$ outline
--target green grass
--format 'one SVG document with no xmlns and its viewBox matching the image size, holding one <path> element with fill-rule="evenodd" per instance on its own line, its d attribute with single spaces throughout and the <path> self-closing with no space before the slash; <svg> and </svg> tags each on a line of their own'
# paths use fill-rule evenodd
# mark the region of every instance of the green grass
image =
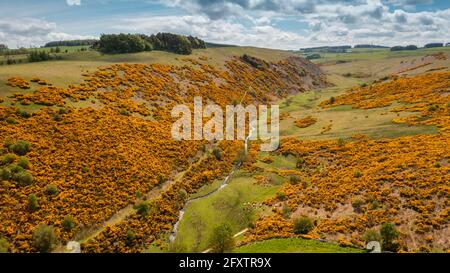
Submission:
<svg viewBox="0 0 450 273">
<path fill-rule="evenodd" d="M 336 97 L 346 92 L 353 85 L 359 81 L 353 78 L 347 79 L 339 76 L 335 76 L 330 79 L 337 84 L 335 87 L 327 88 L 322 90 L 306 92 L 291 96 L 291 99 L 284 99 L 277 103 L 280 105 L 280 113 L 289 115 L 280 122 L 280 135 L 283 137 L 296 137 L 307 140 L 335 139 L 344 138 L 348 138 L 356 134 L 365 134 L 374 138 L 381 138 L 385 137 L 389 138 L 409 135 L 424 134 L 435 134 L 439 130 L 434 126 L 410 126 L 403 124 L 392 123 L 392 119 L 411 115 L 412 113 L 404 112 L 396 113 L 390 111 L 401 104 L 396 103 L 389 107 L 369 109 L 355 109 L 351 106 L 347 105 L 324 109 L 318 105 L 323 101 L 327 100 L 332 96 Z M 299 128 L 294 124 L 297 119 L 305 118 L 307 116 L 311 116 L 317 119 L 318 122 L 306 128 Z M 327 132 L 323 132 L 325 126 L 332 125 L 331 130 Z"/>
<path fill-rule="evenodd" d="M 186 209 L 185 214 L 179 226 L 179 231 L 176 239 L 176 243 L 183 246 L 183 250 L 189 252 L 201 252 L 209 247 L 209 241 L 215 228 L 222 223 L 228 223 L 232 227 L 234 234 L 246 228 L 249 223 L 254 220 L 254 214 L 246 214 L 243 208 L 250 202 L 260 203 L 271 196 L 274 196 L 279 186 L 275 185 L 264 186 L 256 185 L 254 179 L 243 174 L 237 174 L 230 182 L 228 186 L 217 192 L 205 198 L 190 203 Z M 255 213 L 262 212 L 257 210 Z"/>
<path fill-rule="evenodd" d="M 299 238 L 282 238 L 280 239 L 272 239 L 260 242 L 251 243 L 234 249 L 233 253 L 361 253 L 365 251 L 354 248 L 345 247 L 341 247 L 335 244 L 328 243 L 315 240 L 310 240 Z"/>
<path fill-rule="evenodd" d="M 443 47 L 439 48 L 421 49 L 409 51 L 390 51 L 390 49 L 352 49 L 352 51 L 347 53 L 318 53 L 323 57 L 320 59 L 314 60 L 314 62 L 319 63 L 325 63 L 339 61 L 354 61 L 369 60 L 374 61 L 384 59 L 388 59 L 410 57 L 414 57 L 441 52 L 450 52 L 450 47 Z M 302 56 L 306 56 L 312 53 L 306 54 L 299 54 Z"/>
</svg>

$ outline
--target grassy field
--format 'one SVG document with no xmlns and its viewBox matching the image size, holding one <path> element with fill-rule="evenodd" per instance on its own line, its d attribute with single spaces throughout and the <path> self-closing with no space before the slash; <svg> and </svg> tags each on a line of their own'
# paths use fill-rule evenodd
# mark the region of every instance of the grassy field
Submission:
<svg viewBox="0 0 450 273">
<path fill-rule="evenodd" d="M 247 227 L 250 222 L 254 220 L 255 214 L 263 212 L 264 208 L 259 206 L 251 210 L 247 209 L 249 204 L 262 202 L 269 197 L 274 195 L 280 185 L 269 185 L 263 186 L 255 184 L 255 179 L 241 172 L 231 179 L 230 184 L 221 190 L 205 198 L 190 203 L 186 210 L 182 221 L 180 222 L 178 234 L 176 238 L 176 244 L 181 245 L 183 249 L 189 252 L 196 252 L 205 250 L 209 247 L 209 243 L 213 230 L 219 225 L 223 223 L 228 223 L 232 227 L 234 234 Z M 210 192 L 212 187 L 210 186 L 201 190 L 203 193 Z"/>
<path fill-rule="evenodd" d="M 260 242 L 251 243 L 237 248 L 232 251 L 235 253 L 361 253 L 365 251 L 355 248 L 341 247 L 335 244 L 313 240 L 309 240 L 300 238 L 281 238 L 277 239 L 272 239 Z"/>
<path fill-rule="evenodd" d="M 347 53 L 319 53 L 322 58 L 314 60 L 315 63 L 327 63 L 339 61 L 358 61 L 367 60 L 374 61 L 386 59 L 390 59 L 410 57 L 417 57 L 440 52 L 450 52 L 450 47 L 442 47 L 440 48 L 436 48 L 422 49 L 407 51 L 390 51 L 390 49 L 351 49 L 351 51 Z M 312 53 L 300 53 L 301 56 L 307 56 Z"/>
<path fill-rule="evenodd" d="M 370 82 L 389 75 L 398 73 L 410 68 L 411 70 L 400 74 L 409 75 L 420 74 L 435 69 L 442 71 L 450 71 L 450 58 L 446 60 L 436 60 L 431 55 L 439 53 L 443 53 L 450 57 L 450 46 L 441 48 L 421 49 L 413 51 L 399 51 L 393 52 L 388 49 L 357 49 L 349 53 L 321 53 L 322 58 L 313 61 L 321 66 L 326 73 L 344 76 L 344 75 L 358 79 L 361 82 Z M 425 65 L 422 67 L 418 66 Z"/>
<path fill-rule="evenodd" d="M 394 113 L 389 111 L 400 104 L 395 104 L 389 107 L 370 109 L 354 109 L 350 106 L 342 106 L 326 109 L 322 109 L 318 104 L 323 101 L 343 93 L 347 88 L 337 87 L 318 91 L 313 91 L 296 95 L 291 98 L 288 103 L 286 100 L 280 101 L 280 113 L 284 113 L 288 115 L 280 122 L 280 135 L 283 137 L 297 137 L 308 140 L 348 138 L 355 134 L 366 134 L 372 137 L 378 138 L 383 137 L 395 137 L 407 135 L 437 133 L 437 128 L 433 126 L 409 126 L 402 124 L 398 124 L 391 122 L 394 118 L 407 116 L 413 114 L 404 112 L 400 113 Z M 296 120 L 307 117 L 311 116 L 317 119 L 318 122 L 307 128 L 300 128 L 294 125 Z M 325 131 L 326 126 L 331 126 L 331 130 Z"/>
</svg>

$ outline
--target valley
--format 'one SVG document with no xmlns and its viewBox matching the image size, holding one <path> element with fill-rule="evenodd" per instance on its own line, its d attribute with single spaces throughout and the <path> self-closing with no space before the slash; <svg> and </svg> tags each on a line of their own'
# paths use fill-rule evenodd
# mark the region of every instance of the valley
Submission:
<svg viewBox="0 0 450 273">
<path fill-rule="evenodd" d="M 375 238 L 384 224 L 394 225 L 398 236 L 387 245 L 389 251 L 418 252 L 446 252 L 449 246 L 448 196 L 450 176 L 448 146 L 449 118 L 450 48 L 422 49 L 412 52 L 391 52 L 379 49 L 325 55 L 314 63 L 303 59 L 301 53 L 248 47 L 219 47 L 193 50 L 192 55 L 184 56 L 161 51 L 108 55 L 89 50 L 64 54 L 61 60 L 0 66 L 0 83 L 1 171 L 0 193 L 2 197 L 0 234 L 7 239 L 10 252 L 36 252 L 35 233 L 40 224 L 54 228 L 55 245 L 52 251 L 63 252 L 68 241 L 81 242 L 81 252 L 202 252 L 213 247 L 211 241 L 220 226 L 226 226 L 235 237 L 233 252 L 363 252 L 369 235 Z M 248 152 L 244 153 L 244 141 L 174 141 L 170 135 L 170 108 L 179 103 L 191 104 L 195 95 L 223 106 L 230 104 L 276 104 L 280 106 L 280 148 L 273 152 L 259 152 L 259 141 L 250 141 Z M 27 141 L 29 148 L 25 153 L 15 152 L 14 147 L 20 141 Z M 175 239 L 171 241 L 170 235 L 182 209 L 184 214 L 179 223 Z M 16 174 L 32 174 L 32 182 L 23 184 Z M 31 194 L 38 199 L 37 207 L 30 209 Z M 238 165 L 224 188 L 223 179 Z M 18 164 L 26 159 L 30 163 L 22 168 Z M 251 56 L 254 62 L 247 62 L 243 55 Z"/>
</svg>

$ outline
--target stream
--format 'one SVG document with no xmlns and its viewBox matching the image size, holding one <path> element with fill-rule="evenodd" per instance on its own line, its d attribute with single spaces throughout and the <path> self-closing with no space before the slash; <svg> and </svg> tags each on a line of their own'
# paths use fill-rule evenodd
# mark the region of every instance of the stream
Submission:
<svg viewBox="0 0 450 273">
<path fill-rule="evenodd" d="M 169 241 L 172 242 L 175 240 L 178 230 L 179 225 L 185 213 L 186 208 L 193 202 L 207 197 L 221 190 L 227 186 L 229 182 L 230 179 L 237 170 L 239 170 L 242 165 L 243 162 L 238 162 L 232 169 L 229 174 L 225 177 L 219 187 L 206 194 L 189 199 L 185 204 L 185 205 L 179 212 L 179 216 L 177 221 L 173 228 L 173 229 L 169 237 Z M 248 152 L 248 142 L 252 136 L 256 129 L 253 125 L 249 125 L 251 126 L 248 136 L 245 138 L 244 147 L 244 151 L 246 155 Z"/>
</svg>

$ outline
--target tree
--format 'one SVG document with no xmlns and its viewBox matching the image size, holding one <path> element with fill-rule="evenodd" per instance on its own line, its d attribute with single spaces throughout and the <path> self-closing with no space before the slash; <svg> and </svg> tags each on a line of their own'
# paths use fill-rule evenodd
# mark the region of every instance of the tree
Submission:
<svg viewBox="0 0 450 273">
<path fill-rule="evenodd" d="M 143 201 L 134 206 L 134 208 L 136 211 L 136 213 L 142 216 L 147 216 L 150 212 L 151 208 L 149 202 L 147 201 Z"/>
<path fill-rule="evenodd" d="M 51 184 L 47 185 L 46 189 L 46 193 L 50 195 L 54 195 L 58 194 L 59 190 L 58 190 L 57 186 L 53 185 L 54 184 Z"/>
<path fill-rule="evenodd" d="M 8 47 L 4 44 L 0 44 L 0 52 L 8 50 Z"/>
<path fill-rule="evenodd" d="M 383 249 L 390 251 L 394 251 L 394 252 L 398 250 L 398 244 L 394 241 L 398 238 L 399 234 L 394 224 L 388 222 L 383 224 L 382 225 L 380 229 L 380 233 L 382 240 L 383 245 Z"/>
<path fill-rule="evenodd" d="M 99 41 L 95 39 L 84 39 L 80 40 L 72 40 L 58 41 L 54 41 L 46 43 L 44 47 L 50 47 L 69 46 L 91 46 L 95 44 L 95 43 Z"/>
<path fill-rule="evenodd" d="M 62 224 L 62 225 L 64 229 L 64 230 L 68 231 L 72 230 L 75 226 L 75 222 L 72 216 L 69 215 L 65 216 Z"/>
<path fill-rule="evenodd" d="M 30 144 L 27 142 L 22 140 L 18 140 L 15 144 L 11 145 L 11 150 L 15 153 L 22 156 L 26 155 L 30 150 Z"/>
<path fill-rule="evenodd" d="M 24 170 L 21 170 L 13 174 L 13 180 L 17 182 L 19 186 L 28 186 L 32 184 L 34 179 L 32 175 L 28 172 Z M 17 166 L 20 168 L 22 167 Z M 12 172 L 14 172 L 13 170 Z"/>
<path fill-rule="evenodd" d="M 8 253 L 10 249 L 10 245 L 7 239 L 1 236 L 0 237 L 0 253 Z"/>
<path fill-rule="evenodd" d="M 52 226 L 44 225 L 40 225 L 35 228 L 35 229 L 33 233 L 33 247 L 38 251 L 44 253 L 49 252 L 55 247 L 57 240 L 56 236 L 54 232 L 54 227 Z"/>
<path fill-rule="evenodd" d="M 44 50 L 38 51 L 39 50 L 34 50 L 28 53 L 28 61 L 31 62 L 38 62 L 50 60 L 52 59 L 52 57 L 49 52 L 48 52 Z"/>
<path fill-rule="evenodd" d="M 195 37 L 189 36 L 190 37 L 168 33 L 159 33 L 155 35 L 148 36 L 143 34 L 125 34 L 102 34 L 99 41 L 94 44 L 93 47 L 104 53 L 110 54 L 119 53 L 126 53 L 147 51 L 156 50 L 167 51 L 187 55 L 191 54 L 193 48 L 206 48 L 205 42 Z"/>
<path fill-rule="evenodd" d="M 314 224 L 312 220 L 308 217 L 301 217 L 294 220 L 294 233 L 297 234 L 306 234 L 310 232 L 314 227 Z"/>
<path fill-rule="evenodd" d="M 382 240 L 381 236 L 378 231 L 372 229 L 365 231 L 363 238 L 366 243 L 368 243 L 372 241 L 380 242 L 380 244 Z"/>
<path fill-rule="evenodd" d="M 231 251 L 235 244 L 233 236 L 232 230 L 229 224 L 223 224 L 219 226 L 218 226 L 214 229 L 210 244 L 212 245 L 212 248 L 214 252 L 219 253 L 223 253 Z"/>
<path fill-rule="evenodd" d="M 423 47 L 428 48 L 433 48 L 440 47 L 444 47 L 444 43 L 431 43 L 427 44 Z"/>
<path fill-rule="evenodd" d="M 38 209 L 39 205 L 38 203 L 38 199 L 36 195 L 34 194 L 30 194 L 28 198 L 28 208 L 30 211 L 34 211 Z"/>
<path fill-rule="evenodd" d="M 212 152 L 216 159 L 220 161 L 222 158 L 222 153 L 220 149 L 218 148 L 214 148 Z"/>
</svg>

